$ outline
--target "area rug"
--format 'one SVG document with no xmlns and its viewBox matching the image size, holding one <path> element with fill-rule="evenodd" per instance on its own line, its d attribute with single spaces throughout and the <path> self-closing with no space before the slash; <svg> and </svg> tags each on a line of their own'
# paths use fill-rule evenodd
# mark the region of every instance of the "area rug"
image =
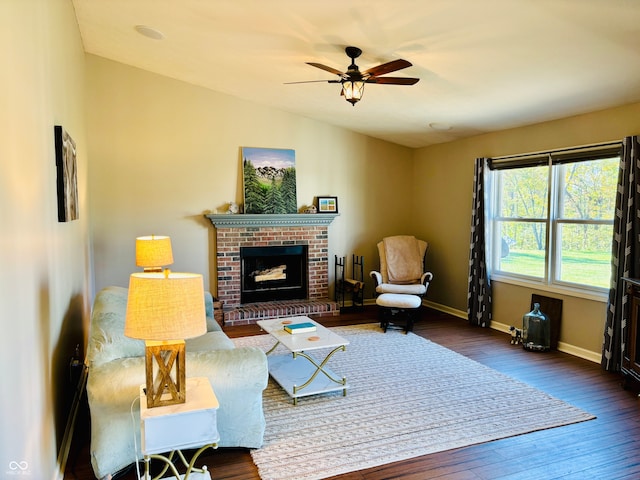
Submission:
<svg viewBox="0 0 640 480">
<path fill-rule="evenodd" d="M 348 339 L 350 343 L 345 352 L 338 352 L 330 359 L 330 366 L 336 373 L 346 376 L 349 386 L 346 398 L 339 392 L 303 397 L 295 407 L 290 397 L 271 379 L 264 395 L 266 429 L 263 447 L 252 451 L 252 457 L 263 480 L 314 480 L 437 452 L 593 419 L 590 414 L 417 335 L 394 331 L 383 333 L 376 324 L 333 328 L 335 332 Z M 266 350 L 275 342 L 267 335 L 234 339 L 237 346 L 257 346 Z"/>
</svg>

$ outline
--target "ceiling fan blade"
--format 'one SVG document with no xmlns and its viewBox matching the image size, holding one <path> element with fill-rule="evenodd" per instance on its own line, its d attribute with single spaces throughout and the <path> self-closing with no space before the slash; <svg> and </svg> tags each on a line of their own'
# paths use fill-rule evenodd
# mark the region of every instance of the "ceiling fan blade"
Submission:
<svg viewBox="0 0 640 480">
<path fill-rule="evenodd" d="M 419 81 L 419 78 L 397 77 L 379 77 L 371 77 L 366 80 L 366 83 L 372 83 L 392 85 L 413 85 Z"/>
<path fill-rule="evenodd" d="M 340 80 L 314 80 L 312 81 L 304 81 L 288 82 L 284 82 L 284 84 L 293 84 L 312 83 L 340 83 Z"/>
<path fill-rule="evenodd" d="M 323 70 L 337 75 L 343 77 L 346 75 L 345 73 L 340 71 L 336 69 L 322 64 L 310 62 L 306 62 L 307 64 Z"/>
<path fill-rule="evenodd" d="M 403 59 L 399 59 L 393 61 L 370 68 L 362 72 L 362 75 L 372 77 L 382 75 L 406 68 L 411 66 L 413 64 Z"/>
</svg>

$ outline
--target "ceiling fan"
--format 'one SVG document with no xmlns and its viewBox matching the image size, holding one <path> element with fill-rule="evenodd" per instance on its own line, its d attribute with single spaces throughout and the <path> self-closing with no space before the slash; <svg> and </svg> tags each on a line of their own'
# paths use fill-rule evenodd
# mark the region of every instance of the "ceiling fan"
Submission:
<svg viewBox="0 0 640 480">
<path fill-rule="evenodd" d="M 347 101 L 354 105 L 362 98 L 365 83 L 372 83 L 392 85 L 412 85 L 418 82 L 419 78 L 397 77 L 383 77 L 383 75 L 403 69 L 413 65 L 404 59 L 398 59 L 373 67 L 361 72 L 355 63 L 355 59 L 361 55 L 362 50 L 356 47 L 348 46 L 345 51 L 351 62 L 346 72 L 342 72 L 334 68 L 319 63 L 307 62 L 307 64 L 336 75 L 341 78 L 334 80 L 322 80 L 295 82 L 288 82 L 288 84 L 321 82 L 334 83 L 340 83 L 342 86 L 341 93 Z"/>
</svg>

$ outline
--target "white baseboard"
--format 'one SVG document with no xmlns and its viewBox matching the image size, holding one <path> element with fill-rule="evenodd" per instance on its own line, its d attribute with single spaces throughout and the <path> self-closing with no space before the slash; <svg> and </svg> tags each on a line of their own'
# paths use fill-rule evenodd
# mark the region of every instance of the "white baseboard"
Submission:
<svg viewBox="0 0 640 480">
<path fill-rule="evenodd" d="M 563 342 L 558 342 L 558 351 L 565 353 L 599 364 L 601 363 L 601 353 L 591 351 Z M 443 305 L 432 302 L 427 300 L 423 300 L 423 305 L 432 309 L 443 312 L 462 319 L 467 319 L 467 312 L 459 310 Z M 509 326 L 492 320 L 490 328 L 510 335 Z M 375 304 L 375 299 L 371 299 L 371 303 L 365 301 L 365 304 Z"/>
<path fill-rule="evenodd" d="M 509 331 L 510 326 L 500 323 L 493 321 L 492 320 L 491 325 L 490 325 L 492 329 L 505 333 L 508 333 L 510 336 L 510 329 Z"/>
<path fill-rule="evenodd" d="M 565 353 L 599 364 L 601 361 L 601 352 L 594 352 L 563 342 L 558 342 L 558 351 Z M 505 333 L 510 334 L 509 328 L 510 326 L 493 321 L 492 320 L 491 325 L 492 329 Z"/>
<path fill-rule="evenodd" d="M 57 461 L 57 469 L 52 480 L 63 480 L 67 462 L 73 438 L 73 434 L 75 429 L 75 423 L 80 405 L 80 401 L 86 386 L 88 372 L 88 368 L 84 365 L 83 366 L 81 374 L 74 396 L 61 445 Z"/>
<path fill-rule="evenodd" d="M 601 364 L 602 356 L 601 352 L 594 352 L 562 342 L 558 342 L 558 350 L 562 352 L 567 353 L 580 358 L 590 361 L 594 363 Z"/>
<path fill-rule="evenodd" d="M 467 319 L 467 312 L 456 309 L 443 305 L 432 302 L 427 300 L 423 300 L 423 305 L 432 309 L 443 312 L 462 319 Z"/>
</svg>

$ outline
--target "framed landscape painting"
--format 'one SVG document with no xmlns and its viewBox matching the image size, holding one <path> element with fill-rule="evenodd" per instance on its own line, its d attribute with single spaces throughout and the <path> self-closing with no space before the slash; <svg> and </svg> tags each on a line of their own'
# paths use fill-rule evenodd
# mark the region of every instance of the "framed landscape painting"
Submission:
<svg viewBox="0 0 640 480">
<path fill-rule="evenodd" d="M 297 213 L 297 203 L 295 157 L 295 151 L 290 149 L 281 149 L 242 147 L 241 151 L 243 166 L 244 200 L 244 212 L 248 214 L 290 214 Z"/>
</svg>

